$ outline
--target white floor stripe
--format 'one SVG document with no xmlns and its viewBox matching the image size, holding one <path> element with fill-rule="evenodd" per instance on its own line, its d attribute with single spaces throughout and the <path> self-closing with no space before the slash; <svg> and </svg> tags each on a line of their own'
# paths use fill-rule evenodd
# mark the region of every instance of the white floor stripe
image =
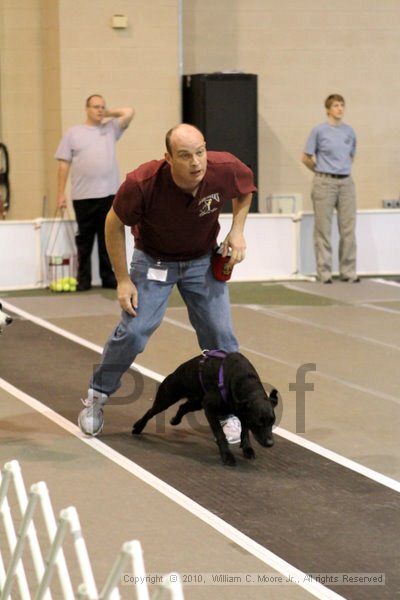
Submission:
<svg viewBox="0 0 400 600">
<path fill-rule="evenodd" d="M 89 349 L 97 353 L 102 354 L 103 348 L 99 345 L 93 343 L 53 324 L 45 320 L 19 308 L 6 301 L 2 300 L 2 305 L 4 309 L 12 312 L 17 315 L 38 325 Z M 164 378 L 163 376 L 147 368 L 135 363 L 132 368 L 144 375 L 161 382 Z"/>
<path fill-rule="evenodd" d="M 400 492 L 400 481 L 398 481 L 373 470 L 321 446 L 298 435 L 276 426 L 274 433 L 290 441 L 322 456 L 344 467 L 360 474 L 376 482 L 397 492 Z"/>
<path fill-rule="evenodd" d="M 289 289 L 307 294 L 316 295 L 320 297 L 326 297 L 333 301 L 337 301 L 339 299 L 334 296 L 324 295 L 316 290 L 303 288 L 290 283 L 285 283 L 285 287 Z M 391 302 L 400 300 L 400 294 L 395 297 L 389 298 L 369 298 L 366 302 Z M 352 305 L 356 306 L 362 304 L 360 305 L 364 305 L 365 300 L 361 299 L 354 299 L 348 298 L 345 300 L 350 306 Z M 396 312 L 400 315 L 399 311 Z M 365 304 L 367 306 L 369 305 Z"/>
<path fill-rule="evenodd" d="M 359 340 L 391 349 L 400 351 L 400 346 L 390 343 L 385 342 L 365 336 L 348 332 L 337 328 L 319 324 L 312 321 L 289 314 L 283 313 L 277 310 L 271 309 L 261 305 L 245 304 L 241 307 L 251 310 L 269 315 L 288 322 L 297 323 L 339 335 L 347 337 L 352 339 Z"/>
<path fill-rule="evenodd" d="M 294 284 L 290 283 L 285 283 L 284 286 L 288 289 L 295 291 L 302 292 L 300 293 L 315 295 L 320 296 L 323 294 L 318 294 L 318 288 L 314 288 L 314 287 L 310 288 L 298 286 Z M 334 298 L 329 298 L 334 300 L 336 299 Z M 321 286 L 323 285 L 322 283 Z"/>
<path fill-rule="evenodd" d="M 37 400 L 0 378 L 0 387 L 32 408 L 113 462 L 166 496 L 176 503 L 260 560 L 280 573 L 288 579 L 292 577 L 297 584 L 315 597 L 324 600 L 332 600 L 344 598 L 313 580 L 308 582 L 308 576 L 215 515 L 177 490 L 105 444 L 98 439 L 84 437 L 77 426 Z"/>
<path fill-rule="evenodd" d="M 369 387 L 368 388 L 347 380 L 339 378 L 320 370 L 317 370 L 315 375 L 355 390 L 367 395 L 392 402 L 396 404 L 400 404 L 400 398 Z M 275 356 L 267 354 L 241 344 L 240 349 L 252 354 L 256 355 L 282 365 L 295 369 L 299 368 L 299 364 L 282 359 L 280 359 Z M 194 333 L 194 329 L 189 325 L 181 322 L 175 319 L 165 317 L 164 320 L 171 324 Z"/>
<path fill-rule="evenodd" d="M 54 325 L 45 320 L 35 316 L 4 301 L 2 303 L 4 308 L 11 311 L 20 316 L 54 332 L 94 351 L 101 354 L 102 352 L 102 347 L 92 343 L 87 340 Z M 317 375 L 345 386 L 365 394 L 400 404 L 400 398 L 385 393 L 380 390 L 375 390 L 361 386 L 352 382 L 331 375 L 322 371 L 316 371 Z M 297 369 L 299 365 L 285 360 L 276 358 L 275 356 L 260 352 L 241 344 L 241 349 L 245 351 L 267 359 L 282 365 Z M 142 374 L 160 382 L 164 379 L 164 376 L 143 366 L 135 362 L 131 367 Z M 175 319 L 165 316 L 163 320 L 168 323 L 190 332 L 194 333 L 193 327 L 189 324 L 184 323 Z M 242 305 L 246 307 L 250 305 Z"/>
<path fill-rule="evenodd" d="M 388 477 L 306 439 L 296 434 L 277 427 L 275 433 L 297 444 L 344 466 L 396 491 L 400 491 L 400 482 Z M 7 302 L 3 302 L 3 307 L 7 310 L 24 317 L 39 325 L 79 344 L 100 353 L 102 352 L 101 347 L 94 344 L 46 321 L 16 307 Z M 350 383 L 326 374 L 322 374 L 325 377 L 344 385 L 348 385 L 359 391 L 376 395 L 382 398 L 394 400 L 400 402 L 398 398 L 372 391 L 356 384 Z M 264 354 L 247 347 L 241 346 L 246 351 L 292 367 L 297 368 L 298 364 L 286 362 L 269 355 Z M 140 366 L 135 363 L 135 368 L 145 375 L 155 379 L 161 381 L 165 378 L 160 374 Z M 190 327 L 172 319 L 167 320 L 178 326 L 184 325 L 185 330 Z M 321 375 L 320 371 L 316 371 L 316 375 Z"/>
<path fill-rule="evenodd" d="M 387 280 L 380 278 L 374 278 L 370 280 L 372 281 L 386 285 L 390 286 L 394 286 L 399 288 L 400 283 L 398 282 L 400 281 Z"/>
<path fill-rule="evenodd" d="M 392 402 L 396 404 L 400 404 L 400 398 L 383 392 L 380 390 L 375 390 L 369 387 L 367 388 L 355 383 L 331 375 L 320 370 L 315 371 L 315 375 L 339 384 L 367 395 Z M 277 363 L 297 369 L 300 365 L 297 363 L 293 363 L 282 359 L 278 359 L 275 357 L 255 350 L 242 345 L 241 345 L 240 349 L 245 351 Z"/>
<path fill-rule="evenodd" d="M 398 316 L 400 316 L 400 310 L 392 309 L 385 307 L 380 306 L 371 304 L 369 303 L 362 303 L 361 306 L 367 308 L 387 313 L 394 314 Z"/>
<path fill-rule="evenodd" d="M 166 316 L 164 316 L 163 321 L 191 332 L 195 334 L 195 332 L 194 328 L 190 325 L 171 318 Z"/>
</svg>

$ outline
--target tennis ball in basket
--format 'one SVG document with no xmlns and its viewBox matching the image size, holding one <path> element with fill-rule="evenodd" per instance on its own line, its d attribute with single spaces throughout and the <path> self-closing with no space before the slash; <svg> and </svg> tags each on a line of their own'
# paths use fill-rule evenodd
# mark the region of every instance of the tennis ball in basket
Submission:
<svg viewBox="0 0 400 600">
<path fill-rule="evenodd" d="M 70 292 L 76 292 L 76 285 L 74 284 L 70 284 Z"/>
<path fill-rule="evenodd" d="M 75 286 L 76 288 L 77 282 L 76 278 L 72 277 L 70 277 L 68 281 L 68 284 L 69 282 L 70 286 Z"/>
<path fill-rule="evenodd" d="M 64 281 L 64 283 L 62 285 L 62 289 L 64 292 L 68 292 L 70 291 L 70 287 L 69 283 L 68 283 Z"/>
<path fill-rule="evenodd" d="M 63 291 L 63 286 L 60 280 L 58 280 L 55 285 L 55 290 L 56 292 L 60 292 Z"/>
</svg>

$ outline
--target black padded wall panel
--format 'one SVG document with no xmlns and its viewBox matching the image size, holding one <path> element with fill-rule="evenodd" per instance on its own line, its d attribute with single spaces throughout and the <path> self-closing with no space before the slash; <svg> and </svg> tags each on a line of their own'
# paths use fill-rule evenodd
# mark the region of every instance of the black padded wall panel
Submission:
<svg viewBox="0 0 400 600">
<path fill-rule="evenodd" d="M 208 150 L 215 150 L 228 151 L 235 155 L 252 169 L 256 186 L 258 175 L 257 96 L 257 75 L 238 73 L 213 73 L 209 74 L 183 75 L 182 103 L 183 109 L 183 121 L 197 126 L 204 133 Z M 251 212 L 258 212 L 257 194 L 254 194 Z M 231 212 L 231 206 L 225 205 L 224 212 Z"/>
</svg>

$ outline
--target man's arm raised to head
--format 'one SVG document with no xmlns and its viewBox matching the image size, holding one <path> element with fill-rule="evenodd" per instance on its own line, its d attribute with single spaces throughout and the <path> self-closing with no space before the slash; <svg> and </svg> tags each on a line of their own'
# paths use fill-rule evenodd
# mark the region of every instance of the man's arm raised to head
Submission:
<svg viewBox="0 0 400 600">
<path fill-rule="evenodd" d="M 111 108 L 106 110 L 105 115 L 105 119 L 107 120 L 111 118 L 117 118 L 119 122 L 121 129 L 126 129 L 129 125 L 133 118 L 135 114 L 134 108 L 130 107 L 123 107 L 119 108 Z"/>
</svg>

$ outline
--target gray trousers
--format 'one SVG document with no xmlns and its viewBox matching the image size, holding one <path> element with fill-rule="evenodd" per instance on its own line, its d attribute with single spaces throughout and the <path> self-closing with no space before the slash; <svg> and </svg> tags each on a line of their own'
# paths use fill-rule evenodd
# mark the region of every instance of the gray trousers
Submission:
<svg viewBox="0 0 400 600">
<path fill-rule="evenodd" d="M 339 269 L 341 277 L 352 279 L 356 278 L 356 240 L 355 235 L 356 213 L 356 203 L 354 182 L 351 176 L 342 179 L 338 179 L 325 176 L 315 175 L 313 181 L 311 196 L 313 204 L 315 218 L 314 233 L 314 245 L 318 279 L 324 281 L 330 278 L 332 273 L 332 253 L 331 240 L 332 218 L 334 210 L 336 209 L 339 234 L 340 238 L 339 247 Z"/>
</svg>

